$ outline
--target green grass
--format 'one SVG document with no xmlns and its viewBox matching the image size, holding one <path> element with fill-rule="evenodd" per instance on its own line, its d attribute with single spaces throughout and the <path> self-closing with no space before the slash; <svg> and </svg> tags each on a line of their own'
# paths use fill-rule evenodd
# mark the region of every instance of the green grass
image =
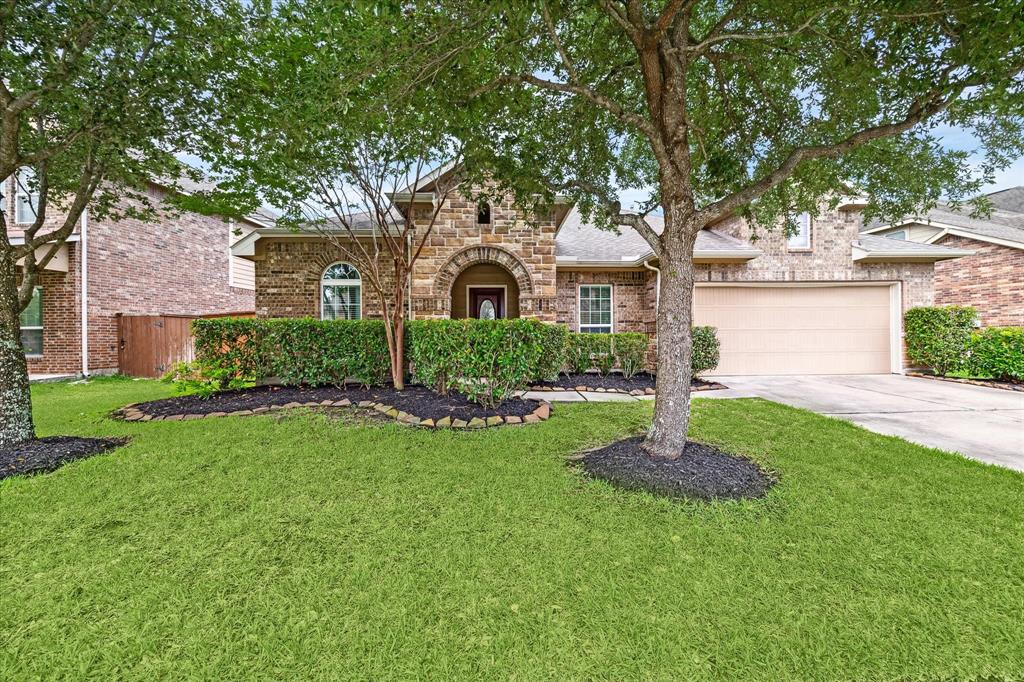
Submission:
<svg viewBox="0 0 1024 682">
<path fill-rule="evenodd" d="M 40 385 L 34 389 L 40 434 L 130 435 L 131 445 L 45 475 L 0 481 L 0 679 L 68 678 L 117 679 L 582 679 L 951 679 L 1024 677 L 1024 477 L 780 405 L 755 400 L 695 402 L 693 436 L 754 458 L 781 475 L 781 483 L 763 501 L 706 505 L 674 503 L 584 480 L 564 466 L 565 455 L 637 431 L 649 418 L 650 404 L 559 405 L 551 421 L 538 426 L 471 433 L 429 432 L 388 424 L 363 426 L 305 411 L 282 417 L 225 418 L 190 422 L 125 424 L 104 418 L 114 406 L 168 395 L 169 387 L 149 381 L 106 380 L 84 385 Z"/>
</svg>

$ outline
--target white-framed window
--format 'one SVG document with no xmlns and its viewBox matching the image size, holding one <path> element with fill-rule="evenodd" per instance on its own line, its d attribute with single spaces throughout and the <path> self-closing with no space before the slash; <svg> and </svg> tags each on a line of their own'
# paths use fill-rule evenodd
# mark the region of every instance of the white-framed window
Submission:
<svg viewBox="0 0 1024 682">
<path fill-rule="evenodd" d="M 580 285 L 578 306 L 579 316 L 579 332 L 584 333 L 611 333 L 613 325 L 613 285 Z"/>
<path fill-rule="evenodd" d="M 34 290 L 30 304 L 20 313 L 20 337 L 25 354 L 29 356 L 38 356 L 43 354 L 43 322 L 42 287 L 37 286 Z"/>
<path fill-rule="evenodd" d="M 23 224 L 29 224 L 34 222 L 37 216 L 39 195 L 33 186 L 35 179 L 34 171 L 28 168 L 23 168 L 18 171 L 15 186 L 16 223 Z"/>
<path fill-rule="evenodd" d="M 321 281 L 321 318 L 325 320 L 343 319 L 350 320 L 356 320 L 361 318 L 361 276 L 357 269 L 349 263 L 343 262 L 335 262 L 324 271 Z"/>
<path fill-rule="evenodd" d="M 907 240 L 907 234 L 906 230 L 899 230 L 886 234 L 885 236 L 891 239 L 898 240 Z"/>
<path fill-rule="evenodd" d="M 792 235 L 788 237 L 787 245 L 790 250 L 806 250 L 811 248 L 811 219 L 809 213 L 804 212 L 795 217 L 797 231 Z"/>
</svg>

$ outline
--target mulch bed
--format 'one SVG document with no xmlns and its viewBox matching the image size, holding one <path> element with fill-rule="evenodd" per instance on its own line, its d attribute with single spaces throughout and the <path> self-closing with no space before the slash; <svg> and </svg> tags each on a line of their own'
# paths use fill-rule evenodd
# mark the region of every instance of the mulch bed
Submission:
<svg viewBox="0 0 1024 682">
<path fill-rule="evenodd" d="M 707 500 L 722 499 L 748 499 L 762 497 L 775 481 L 749 459 L 728 454 L 708 445 L 689 441 L 682 457 L 672 460 L 651 457 L 640 448 L 643 437 L 634 437 L 588 452 L 573 462 L 591 476 L 627 490 L 640 490 L 673 498 Z"/>
<path fill-rule="evenodd" d="M 128 421 L 154 421 L 257 414 L 276 409 L 299 407 L 352 407 L 373 408 L 385 415 L 406 423 L 435 428 L 467 428 L 537 422 L 547 419 L 550 413 L 550 405 L 545 402 L 518 398 L 505 401 L 494 408 L 484 407 L 455 392 L 441 396 L 422 386 L 410 386 L 400 392 L 389 386 L 365 388 L 355 386 L 341 387 L 295 387 L 261 386 L 253 388 L 220 392 L 207 399 L 193 394 L 126 406 L 114 414 Z"/>
<path fill-rule="evenodd" d="M 530 391 L 548 391 L 567 390 L 622 393 L 634 395 L 653 395 L 655 391 L 656 376 L 642 371 L 627 380 L 621 373 L 612 373 L 605 375 L 597 373 L 573 374 L 561 374 L 556 381 L 539 383 L 531 386 Z M 717 382 L 696 378 L 691 383 L 691 390 L 695 391 L 723 389 L 727 387 Z"/>
<path fill-rule="evenodd" d="M 52 436 L 33 440 L 0 449 L 0 479 L 16 475 L 50 472 L 72 461 L 87 458 L 123 445 L 128 441 L 120 438 L 89 438 L 69 436 Z"/>
<path fill-rule="evenodd" d="M 923 378 L 956 383 L 968 384 L 1013 391 L 1024 392 L 1024 383 L 1020 382 L 988 380 L 982 379 L 969 379 L 954 377 L 948 377 L 917 372 L 907 372 L 905 375 L 917 378 Z"/>
</svg>

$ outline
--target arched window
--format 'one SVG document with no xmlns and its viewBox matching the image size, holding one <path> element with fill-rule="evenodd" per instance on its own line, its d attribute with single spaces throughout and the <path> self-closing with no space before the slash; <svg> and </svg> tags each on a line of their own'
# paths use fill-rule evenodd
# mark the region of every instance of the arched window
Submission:
<svg viewBox="0 0 1024 682">
<path fill-rule="evenodd" d="M 361 318 L 361 278 L 357 269 L 349 263 L 337 262 L 328 267 L 324 272 L 321 281 L 321 318 L 326 320 L 341 319 L 355 320 Z"/>
<path fill-rule="evenodd" d="M 489 203 L 482 201 L 478 205 L 478 213 L 477 220 L 478 224 L 491 224 L 491 209 Z"/>
</svg>

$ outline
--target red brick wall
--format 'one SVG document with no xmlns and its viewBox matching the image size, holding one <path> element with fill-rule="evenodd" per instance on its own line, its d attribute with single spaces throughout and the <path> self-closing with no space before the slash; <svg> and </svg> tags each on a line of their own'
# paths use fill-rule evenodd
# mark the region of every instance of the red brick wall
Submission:
<svg viewBox="0 0 1024 682">
<path fill-rule="evenodd" d="M 45 271 L 38 277 L 38 285 L 42 286 L 43 314 L 43 355 L 27 357 L 30 373 L 70 373 L 79 371 L 81 364 L 79 309 L 79 297 L 77 285 L 78 257 L 77 244 L 71 243 L 69 247 L 69 273 Z"/>
<path fill-rule="evenodd" d="M 229 226 L 219 218 L 187 213 L 179 215 L 164 215 L 149 223 L 132 218 L 119 221 L 91 219 L 88 226 L 89 316 L 89 365 L 91 371 L 112 371 L 117 369 L 117 314 L 168 314 L 197 315 L 254 311 L 255 292 L 229 286 Z M 44 355 L 30 360 L 30 373 L 69 373 L 81 371 L 79 273 L 79 244 L 71 243 L 71 261 L 68 274 L 46 272 L 41 276 L 44 304 Z M 50 210 L 47 223 L 57 226 L 61 219 L 58 211 Z M 152 199 L 158 203 L 165 192 L 154 186 L 150 189 Z M 8 202 L 8 220 L 13 220 L 13 202 Z"/>
<path fill-rule="evenodd" d="M 936 243 L 940 245 L 976 251 L 975 255 L 952 260 L 935 263 L 935 303 L 939 305 L 968 305 L 977 309 L 982 326 L 1024 326 L 1024 250 L 952 235 L 948 235 Z"/>
</svg>

